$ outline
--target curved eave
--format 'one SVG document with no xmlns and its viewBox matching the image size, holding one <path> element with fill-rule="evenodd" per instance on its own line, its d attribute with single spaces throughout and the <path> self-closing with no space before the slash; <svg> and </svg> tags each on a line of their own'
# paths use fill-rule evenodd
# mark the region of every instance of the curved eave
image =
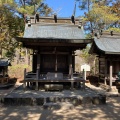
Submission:
<svg viewBox="0 0 120 120">
<path fill-rule="evenodd" d="M 116 37 L 106 37 L 98 39 L 95 38 L 93 43 L 92 44 L 91 48 L 89 52 L 91 54 L 95 54 L 93 53 L 98 54 L 102 54 L 100 53 L 105 54 L 116 54 L 116 55 L 120 54 L 120 46 L 119 48 L 120 43 L 120 39 Z"/>
<path fill-rule="evenodd" d="M 105 51 L 101 50 L 96 44 L 94 40 L 89 51 L 89 54 L 95 54 L 99 55 L 101 53 L 105 54 Z"/>
</svg>

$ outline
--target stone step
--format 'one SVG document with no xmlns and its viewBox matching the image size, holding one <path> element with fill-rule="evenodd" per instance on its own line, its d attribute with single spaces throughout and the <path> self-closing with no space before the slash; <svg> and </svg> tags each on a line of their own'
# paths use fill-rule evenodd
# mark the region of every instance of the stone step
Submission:
<svg viewBox="0 0 120 120">
<path fill-rule="evenodd" d="M 51 110 L 56 109 L 54 110 L 63 109 L 73 109 L 74 107 L 74 105 L 69 102 L 65 102 L 57 103 L 49 102 L 51 103 L 44 103 L 43 106 L 44 109 L 51 109 L 49 110 L 53 109 Z"/>
</svg>

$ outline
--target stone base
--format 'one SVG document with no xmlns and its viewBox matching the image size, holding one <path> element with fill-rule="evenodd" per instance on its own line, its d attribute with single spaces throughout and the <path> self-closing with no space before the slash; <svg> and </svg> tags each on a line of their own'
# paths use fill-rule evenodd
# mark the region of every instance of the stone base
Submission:
<svg viewBox="0 0 120 120">
<path fill-rule="evenodd" d="M 77 98 L 79 97 L 66 97 L 60 96 L 62 97 L 53 96 L 45 98 L 44 97 L 32 98 L 34 97 L 25 98 L 27 97 L 22 98 L 18 97 L 20 98 L 17 98 L 13 97 L 15 98 L 8 97 L 0 98 L 0 104 L 4 105 L 19 106 L 23 105 L 24 106 L 42 106 L 46 103 L 62 103 L 62 102 L 66 103 L 68 102 L 75 106 L 82 105 L 83 103 L 83 105 L 87 104 L 88 105 L 95 104 L 99 105 L 97 104 L 106 104 L 106 96 L 105 96 L 97 95 L 99 96 L 95 96 L 91 97 L 92 96 L 81 97 Z"/>
<path fill-rule="evenodd" d="M 44 86 L 46 91 L 51 90 L 57 90 L 62 91 L 63 89 L 63 85 L 61 84 L 45 84 Z"/>
</svg>

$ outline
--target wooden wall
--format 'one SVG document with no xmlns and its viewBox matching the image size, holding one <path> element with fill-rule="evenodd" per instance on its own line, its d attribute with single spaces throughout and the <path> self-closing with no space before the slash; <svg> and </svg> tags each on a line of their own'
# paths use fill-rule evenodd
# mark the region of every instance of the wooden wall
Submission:
<svg viewBox="0 0 120 120">
<path fill-rule="evenodd" d="M 100 57 L 99 60 L 99 73 L 102 75 L 107 76 L 105 75 L 109 76 L 110 72 L 110 62 L 111 62 L 113 74 L 113 77 L 118 74 L 118 73 L 120 70 L 120 58 L 118 56 L 114 56 L 112 57 L 106 57 L 108 58 L 104 57 Z"/>
</svg>

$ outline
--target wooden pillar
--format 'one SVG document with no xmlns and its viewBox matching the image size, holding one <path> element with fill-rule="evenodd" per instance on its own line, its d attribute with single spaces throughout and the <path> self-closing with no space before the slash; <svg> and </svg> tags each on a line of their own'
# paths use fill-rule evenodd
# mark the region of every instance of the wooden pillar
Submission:
<svg viewBox="0 0 120 120">
<path fill-rule="evenodd" d="M 99 64 L 98 68 L 99 66 L 98 70 L 99 68 L 98 74 L 99 72 L 98 79 L 98 84 L 100 80 L 100 55 L 99 57 Z"/>
<path fill-rule="evenodd" d="M 38 73 L 38 77 L 39 79 L 40 69 L 40 54 L 37 54 L 37 67 L 36 74 L 38 70 L 39 75 Z"/>
<path fill-rule="evenodd" d="M 72 58 L 72 62 L 73 72 L 75 71 L 75 56 L 73 54 Z"/>
<path fill-rule="evenodd" d="M 85 70 L 83 68 L 82 75 L 82 76 L 85 81 Z"/>
<path fill-rule="evenodd" d="M 72 74 L 72 66 L 73 68 L 72 63 L 72 55 L 70 53 L 69 58 L 69 74 L 70 78 Z"/>
<path fill-rule="evenodd" d="M 37 69 L 36 74 L 36 78 L 38 81 L 39 77 L 39 69 Z"/>
<path fill-rule="evenodd" d="M 34 70 L 34 63 L 33 65 L 34 61 L 34 55 L 32 55 L 32 73 Z"/>
<path fill-rule="evenodd" d="M 32 62 L 32 72 L 34 72 L 35 74 L 37 67 L 37 55 L 33 55 Z"/>
<path fill-rule="evenodd" d="M 24 70 L 24 81 L 26 77 L 26 67 Z M 24 91 L 26 88 L 26 82 L 24 82 L 23 85 Z"/>
<path fill-rule="evenodd" d="M 26 77 L 26 67 L 24 70 L 24 81 Z"/>
<path fill-rule="evenodd" d="M 110 61 L 110 91 L 112 88 L 112 74 L 113 70 L 112 61 Z"/>
<path fill-rule="evenodd" d="M 105 57 L 105 74 L 104 72 L 105 76 L 104 81 L 105 86 L 107 83 L 106 84 L 107 74 L 107 65 L 108 67 L 107 63 L 107 59 Z"/>
<path fill-rule="evenodd" d="M 72 65 L 72 56 L 73 55 L 69 54 L 69 62 L 68 60 L 70 66 L 71 63 Z"/>
<path fill-rule="evenodd" d="M 57 55 L 56 53 L 55 65 L 55 70 L 57 73 Z"/>
<path fill-rule="evenodd" d="M 74 86 L 74 82 L 72 80 L 71 82 L 71 90 L 73 90 Z"/>
<path fill-rule="evenodd" d="M 86 72 L 84 68 L 83 71 L 83 79 L 86 80 Z"/>
</svg>

